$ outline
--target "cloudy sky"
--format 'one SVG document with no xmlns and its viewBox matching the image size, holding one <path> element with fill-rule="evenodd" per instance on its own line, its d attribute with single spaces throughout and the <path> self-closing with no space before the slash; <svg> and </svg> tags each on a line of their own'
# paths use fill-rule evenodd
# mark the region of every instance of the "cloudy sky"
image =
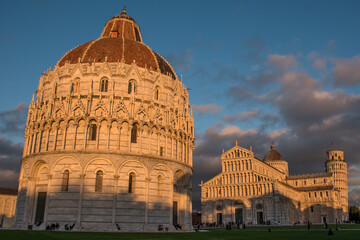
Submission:
<svg viewBox="0 0 360 240">
<path fill-rule="evenodd" d="M 97 1 L 3 0 L 0 11 L 0 65 L 2 75 L 0 93 L 0 186 L 16 187 L 23 144 L 23 133 L 28 105 L 37 86 L 41 73 L 54 66 L 66 52 L 83 43 L 98 38 L 107 20 L 122 11 L 123 5 L 127 6 L 127 12 L 140 26 L 144 42 L 167 59 L 172 64 L 178 75 L 182 74 L 185 83 L 190 89 L 190 101 L 194 110 L 196 137 L 194 156 L 194 207 L 199 208 L 199 182 L 207 180 L 221 171 L 220 154 L 234 145 L 236 138 L 242 147 L 248 148 L 252 146 L 256 156 L 262 160 L 272 141 L 288 163 L 291 174 L 316 173 L 323 172 L 326 150 L 332 147 L 329 143 L 334 142 L 334 147 L 344 150 L 348 165 L 349 197 L 352 204 L 360 204 L 360 34 L 358 30 L 360 21 L 360 1 L 312 1 L 186 1 Z"/>
</svg>

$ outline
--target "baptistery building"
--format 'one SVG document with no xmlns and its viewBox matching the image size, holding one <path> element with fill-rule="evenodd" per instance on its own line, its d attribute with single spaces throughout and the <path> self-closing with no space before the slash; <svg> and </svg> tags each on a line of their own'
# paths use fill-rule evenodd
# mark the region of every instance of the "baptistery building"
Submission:
<svg viewBox="0 0 360 240">
<path fill-rule="evenodd" d="M 316 223 L 337 223 L 348 220 L 348 197 L 347 164 L 344 158 L 344 151 L 335 149 L 326 152 L 325 165 L 325 171 L 321 173 L 300 175 L 289 175 L 288 164 L 279 152 L 275 150 L 275 146 L 271 144 L 271 148 L 262 161 L 255 157 L 253 150 L 240 147 L 236 143 L 234 147 L 222 153 L 221 157 L 222 165 L 222 172 L 206 182 L 202 182 L 201 187 L 202 221 L 209 224 L 216 224 L 220 225 L 228 223 L 259 225 L 260 224 L 273 224 Z"/>
<path fill-rule="evenodd" d="M 157 231 L 160 225 L 171 230 L 175 224 L 186 230 L 191 228 L 191 197 L 193 167 L 194 125 L 187 89 L 168 62 L 160 55 L 144 44 L 139 25 L 128 15 L 125 10 L 108 20 L 99 38 L 83 44 L 72 49 L 61 58 L 53 69 L 48 69 L 40 78 L 38 88 L 30 104 L 25 132 L 25 143 L 21 165 L 16 213 L 16 227 L 23 229 L 32 227 L 45 228 L 47 224 L 58 223 L 62 229 L 66 224 L 78 230 L 121 231 Z"/>
</svg>

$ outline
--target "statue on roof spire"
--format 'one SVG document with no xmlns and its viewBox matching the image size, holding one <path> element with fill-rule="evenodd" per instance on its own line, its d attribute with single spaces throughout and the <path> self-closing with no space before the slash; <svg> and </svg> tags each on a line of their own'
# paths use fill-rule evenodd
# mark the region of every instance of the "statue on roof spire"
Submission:
<svg viewBox="0 0 360 240">
<path fill-rule="evenodd" d="M 270 149 L 274 150 L 275 148 L 274 142 L 272 142 L 272 146 L 271 144 Z"/>
<path fill-rule="evenodd" d="M 123 13 L 127 14 L 126 13 L 126 6 L 124 6 L 123 11 Z"/>
</svg>

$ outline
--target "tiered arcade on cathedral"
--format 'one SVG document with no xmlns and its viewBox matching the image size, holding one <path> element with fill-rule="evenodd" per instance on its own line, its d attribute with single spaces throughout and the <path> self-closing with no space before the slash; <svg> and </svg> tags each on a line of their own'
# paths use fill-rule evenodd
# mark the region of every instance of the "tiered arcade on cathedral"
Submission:
<svg viewBox="0 0 360 240">
<path fill-rule="evenodd" d="M 316 223 L 334 223 L 348 220 L 348 199 L 347 166 L 342 150 L 331 150 L 327 152 L 325 173 L 289 176 L 288 165 L 280 153 L 275 150 L 275 146 L 271 145 L 271 150 L 267 153 L 263 161 L 255 157 L 251 150 L 239 147 L 235 146 L 221 155 L 222 167 L 222 172 L 208 181 L 201 184 L 202 222 L 221 224 L 232 222 L 239 224 L 288 224 L 309 222 Z"/>
<path fill-rule="evenodd" d="M 36 94 L 30 104 L 25 133 L 25 144 L 19 181 L 19 189 L 16 218 L 16 227 L 24 229 L 31 225 L 40 225 L 40 229 L 51 223 L 59 223 L 61 227 L 74 224 L 75 229 L 109 231 L 114 230 L 137 231 L 157 231 L 159 225 L 170 228 L 175 224 L 180 224 L 185 229 L 191 229 L 191 195 L 193 166 L 194 126 L 187 89 L 166 60 L 143 43 L 139 26 L 125 11 L 109 20 L 99 38 L 76 47 L 64 55 L 53 69 L 46 72 L 41 76 Z"/>
</svg>

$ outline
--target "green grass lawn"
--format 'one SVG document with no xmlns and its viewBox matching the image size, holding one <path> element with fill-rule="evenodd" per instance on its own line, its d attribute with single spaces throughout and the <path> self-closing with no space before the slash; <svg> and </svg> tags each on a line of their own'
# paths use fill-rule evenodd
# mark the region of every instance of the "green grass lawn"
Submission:
<svg viewBox="0 0 360 240">
<path fill-rule="evenodd" d="M 124 239 L 128 240 L 137 239 L 146 240 L 150 239 L 154 240 L 158 239 L 175 240 L 179 239 L 183 240 L 194 239 L 206 240 L 239 239 L 250 240 L 254 239 L 265 240 L 269 239 L 270 240 L 306 240 L 337 239 L 341 240 L 354 239 L 360 240 L 360 225 L 342 225 L 338 226 L 342 229 L 338 231 L 334 230 L 334 236 L 329 236 L 323 226 L 318 225 L 312 227 L 310 231 L 308 231 L 306 226 L 280 226 L 270 226 L 272 232 L 268 232 L 268 226 L 248 227 L 244 230 L 241 230 L 234 228 L 230 231 L 220 228 L 209 229 L 209 232 L 173 233 L 121 233 L 79 232 L 42 231 L 22 231 L 0 230 L 0 240 L 16 240 L 20 239 L 31 240 L 50 240 L 54 239 L 71 240 L 78 240 L 82 239 L 87 240 L 99 240 Z M 331 224 L 329 227 L 334 228 Z"/>
</svg>

